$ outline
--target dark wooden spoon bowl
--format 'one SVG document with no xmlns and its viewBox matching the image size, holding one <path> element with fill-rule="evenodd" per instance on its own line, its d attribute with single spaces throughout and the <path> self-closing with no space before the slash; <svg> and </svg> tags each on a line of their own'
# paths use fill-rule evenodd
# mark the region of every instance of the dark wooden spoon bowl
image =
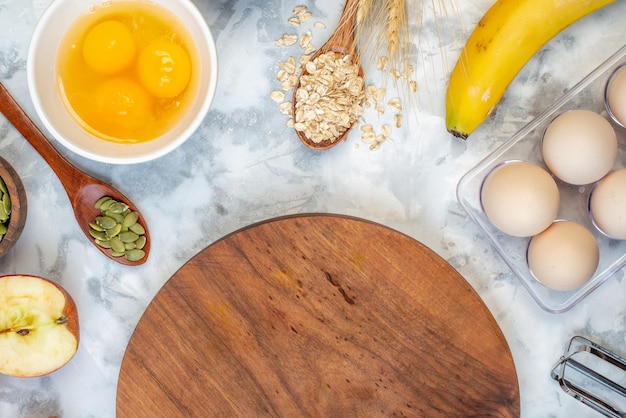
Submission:
<svg viewBox="0 0 626 418">
<path fill-rule="evenodd" d="M 350 55 L 354 63 L 358 64 L 359 68 L 359 74 L 362 78 L 363 72 L 359 58 L 356 53 L 355 36 L 355 25 L 357 12 L 358 0 L 347 0 L 345 5 L 336 30 L 322 47 L 321 47 L 310 57 L 311 62 L 321 55 L 331 51 L 343 56 Z M 312 149 L 317 150 L 325 150 L 333 147 L 345 139 L 351 128 L 351 127 L 343 132 L 337 137 L 332 140 L 323 140 L 319 142 L 315 142 L 303 132 L 296 130 L 296 134 L 303 144 Z M 296 93 L 300 85 L 302 76 L 308 74 L 304 66 L 293 91 L 293 114 L 295 119 L 296 108 L 297 102 L 296 97 Z"/>
<path fill-rule="evenodd" d="M 60 154 L 9 93 L 0 82 L 0 110 L 49 165 L 58 177 L 67 194 L 80 228 L 94 245 L 105 255 L 113 260 L 125 265 L 139 265 L 145 263 L 149 255 L 150 247 L 150 235 L 146 224 L 141 214 L 128 198 L 115 188 L 83 172 L 75 167 Z M 100 211 L 94 207 L 95 201 L 104 196 L 108 196 L 118 201 L 126 203 L 132 211 L 137 211 L 139 215 L 138 221 L 145 229 L 146 244 L 143 249 L 146 255 L 138 261 L 130 261 L 123 257 L 113 257 L 111 249 L 106 249 L 96 244 L 89 232 L 90 228 L 89 223 L 94 221 L 95 217 L 100 215 Z"/>
</svg>

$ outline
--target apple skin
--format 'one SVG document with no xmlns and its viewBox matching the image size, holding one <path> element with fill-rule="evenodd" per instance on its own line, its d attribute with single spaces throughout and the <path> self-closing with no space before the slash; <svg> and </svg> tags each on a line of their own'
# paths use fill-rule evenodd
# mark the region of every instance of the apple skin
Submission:
<svg viewBox="0 0 626 418">
<path fill-rule="evenodd" d="M 19 274 L 15 275 L 0 276 L 0 374 L 18 377 L 35 377 L 49 374 L 64 366 L 77 352 L 80 338 L 78 314 L 75 302 L 66 290 L 59 285 L 43 277 Z M 19 324 L 15 323 L 16 315 L 22 319 Z"/>
</svg>

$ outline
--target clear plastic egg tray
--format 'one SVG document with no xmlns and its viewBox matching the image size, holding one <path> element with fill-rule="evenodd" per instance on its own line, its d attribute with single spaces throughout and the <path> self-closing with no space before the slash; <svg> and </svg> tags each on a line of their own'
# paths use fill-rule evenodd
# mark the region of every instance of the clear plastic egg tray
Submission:
<svg viewBox="0 0 626 418">
<path fill-rule="evenodd" d="M 595 111 L 609 117 L 605 109 L 604 100 L 604 92 L 607 81 L 616 68 L 626 60 L 626 45 L 608 59 L 573 87 L 559 99 L 463 176 L 457 187 L 457 198 L 468 215 L 489 240 L 499 254 L 540 306 L 548 312 L 561 313 L 570 309 L 626 265 L 626 240 L 618 240 L 610 239 L 598 231 L 591 222 L 588 209 L 588 200 L 590 191 L 593 185 L 577 186 L 569 185 L 555 178 L 560 191 L 561 203 L 557 218 L 575 221 L 588 228 L 594 235 L 598 243 L 600 254 L 599 266 L 593 276 L 583 287 L 570 291 L 557 291 L 550 289 L 539 282 L 532 276 L 527 265 L 526 252 L 530 238 L 516 238 L 503 233 L 491 224 L 483 212 L 480 201 L 480 190 L 484 177 L 498 164 L 510 160 L 521 160 L 533 162 L 547 169 L 541 156 L 541 143 L 544 130 L 553 118 L 565 111 L 573 109 L 586 109 Z M 611 120 L 617 134 L 618 142 L 618 157 L 614 169 L 625 167 L 626 161 L 626 130 Z"/>
</svg>

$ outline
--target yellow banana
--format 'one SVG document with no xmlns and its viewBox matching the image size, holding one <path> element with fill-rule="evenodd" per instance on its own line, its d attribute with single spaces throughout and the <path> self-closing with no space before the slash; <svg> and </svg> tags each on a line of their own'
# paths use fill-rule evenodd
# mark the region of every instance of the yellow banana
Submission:
<svg viewBox="0 0 626 418">
<path fill-rule="evenodd" d="M 583 17 L 617 0 L 497 0 L 481 19 L 470 36 L 451 74 L 446 95 L 446 128 L 455 136 L 465 139 L 485 120 L 500 100 L 508 86 L 529 59 L 547 42 L 566 27 Z"/>
</svg>

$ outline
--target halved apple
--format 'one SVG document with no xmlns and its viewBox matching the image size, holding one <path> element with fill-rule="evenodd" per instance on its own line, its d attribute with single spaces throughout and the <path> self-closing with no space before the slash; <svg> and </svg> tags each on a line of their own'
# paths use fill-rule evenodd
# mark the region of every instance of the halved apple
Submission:
<svg viewBox="0 0 626 418">
<path fill-rule="evenodd" d="M 67 363 L 77 351 L 79 342 L 79 326 L 76 305 L 71 297 L 63 288 L 51 281 L 40 277 L 27 275 L 0 276 L 0 374 L 22 377 L 32 377 L 44 375 L 53 372 Z"/>
</svg>

